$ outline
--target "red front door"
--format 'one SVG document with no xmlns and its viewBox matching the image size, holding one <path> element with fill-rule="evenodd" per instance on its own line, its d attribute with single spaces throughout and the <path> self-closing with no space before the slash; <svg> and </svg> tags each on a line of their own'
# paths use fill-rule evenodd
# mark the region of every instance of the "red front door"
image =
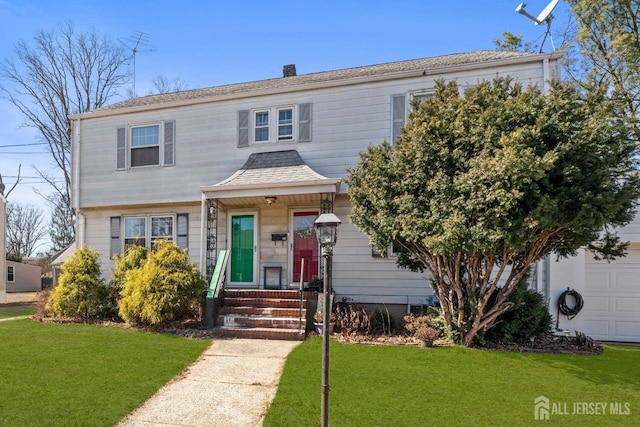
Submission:
<svg viewBox="0 0 640 427">
<path fill-rule="evenodd" d="M 302 275 L 302 280 L 306 283 L 317 277 L 319 273 L 319 259 L 318 244 L 314 226 L 314 222 L 318 216 L 318 211 L 307 211 L 303 212 L 295 212 L 293 218 L 293 283 L 299 283 Z M 302 262 L 304 258 L 304 267 Z"/>
</svg>

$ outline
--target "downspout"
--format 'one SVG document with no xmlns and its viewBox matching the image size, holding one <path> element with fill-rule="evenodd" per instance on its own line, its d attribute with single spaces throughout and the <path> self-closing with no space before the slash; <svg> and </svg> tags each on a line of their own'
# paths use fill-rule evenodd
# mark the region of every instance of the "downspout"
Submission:
<svg viewBox="0 0 640 427">
<path fill-rule="evenodd" d="M 72 122 L 73 130 L 72 129 L 71 172 L 72 185 L 71 192 L 71 205 L 76 214 L 76 232 L 75 247 L 76 249 L 84 244 L 86 236 L 85 230 L 86 222 L 84 216 L 79 209 L 79 167 L 80 163 L 81 119 L 79 118 Z"/>
<path fill-rule="evenodd" d="M 543 92 L 544 94 L 548 94 L 551 88 L 551 75 L 550 68 L 549 59 L 548 57 L 543 60 L 542 66 L 543 76 Z"/>
<path fill-rule="evenodd" d="M 202 193 L 201 202 L 201 232 L 200 239 L 201 237 L 200 248 L 200 270 L 202 277 L 207 277 L 207 272 L 206 270 L 207 266 L 206 262 L 207 248 L 206 249 L 207 241 L 207 223 L 208 219 L 207 212 L 207 206 L 206 208 L 207 201 L 206 197 L 204 193 Z"/>
</svg>

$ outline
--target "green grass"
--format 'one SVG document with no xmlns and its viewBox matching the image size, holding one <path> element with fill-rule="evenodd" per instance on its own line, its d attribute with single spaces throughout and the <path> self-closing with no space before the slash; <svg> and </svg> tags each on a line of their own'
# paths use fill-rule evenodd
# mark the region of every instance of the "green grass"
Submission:
<svg viewBox="0 0 640 427">
<path fill-rule="evenodd" d="M 18 306 L 16 307 L 0 307 L 0 319 L 9 318 L 19 316 L 30 316 L 34 314 L 34 309 L 30 306 Z"/>
<path fill-rule="evenodd" d="M 28 320 L 0 321 L 0 426 L 112 426 L 152 395 L 163 385 L 195 360 L 211 341 L 188 339 L 176 336 L 141 332 L 122 328 L 73 324 L 49 324 Z"/>
<path fill-rule="evenodd" d="M 373 346 L 340 344 L 332 340 L 330 352 L 330 401 L 329 420 L 331 426 L 490 426 L 569 425 L 640 425 L 640 347 L 606 346 L 604 354 L 597 356 L 580 356 L 502 352 L 452 347 L 426 349 L 406 346 Z M 310 338 L 294 350 L 287 359 L 276 396 L 267 414 L 264 426 L 318 426 L 320 421 L 321 375 L 321 338 Z M 561 415 L 552 413 L 548 421 L 535 421 L 534 416 L 534 398 L 545 395 L 556 408 L 563 409 L 565 403 L 569 414 L 573 411 L 574 402 L 607 402 L 607 410 L 605 415 Z M 631 415 L 612 415 L 610 405 L 617 402 L 628 403 Z"/>
</svg>

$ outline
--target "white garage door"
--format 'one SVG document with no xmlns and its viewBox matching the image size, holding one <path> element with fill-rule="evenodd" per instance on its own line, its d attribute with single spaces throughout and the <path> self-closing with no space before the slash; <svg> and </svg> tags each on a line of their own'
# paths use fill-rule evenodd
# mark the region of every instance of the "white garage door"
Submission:
<svg viewBox="0 0 640 427">
<path fill-rule="evenodd" d="M 610 263 L 603 261 L 596 261 L 587 252 L 586 267 L 586 279 L 584 296 L 584 307 L 581 313 L 583 317 L 585 333 L 595 339 L 600 340 L 634 342 L 640 342 L 640 249 L 637 245 L 630 248 L 626 257 Z"/>
</svg>

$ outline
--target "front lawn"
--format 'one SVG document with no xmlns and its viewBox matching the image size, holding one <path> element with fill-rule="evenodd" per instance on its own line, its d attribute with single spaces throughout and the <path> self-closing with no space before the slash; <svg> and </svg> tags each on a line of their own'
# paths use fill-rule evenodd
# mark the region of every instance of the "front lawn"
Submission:
<svg viewBox="0 0 640 427">
<path fill-rule="evenodd" d="M 476 425 L 521 426 L 537 425 L 640 425 L 640 347 L 606 346 L 601 356 L 583 356 L 503 352 L 452 347 L 422 348 L 406 346 L 372 346 L 337 343 L 332 339 L 330 353 L 330 402 L 329 421 L 331 426 L 467 426 Z M 264 426 L 317 426 L 320 420 L 321 376 L 321 338 L 309 339 L 294 350 L 287 359 L 276 397 L 267 414 Z M 549 421 L 534 420 L 534 400 L 540 396 L 549 398 Z M 574 410 L 585 412 L 603 411 L 602 414 L 573 414 Z M 612 414 L 617 411 L 625 413 L 628 409 L 630 414 Z"/>
<path fill-rule="evenodd" d="M 9 306 L 7 307 L 0 307 L 0 319 L 15 317 L 20 316 L 30 316 L 34 314 L 34 309 L 30 306 Z"/>
<path fill-rule="evenodd" d="M 197 359 L 211 341 L 190 339 L 175 336 L 141 332 L 124 328 L 74 324 L 50 324 L 27 320 L 0 321 L 0 426 L 112 426 L 152 395 L 163 385 Z"/>
</svg>

